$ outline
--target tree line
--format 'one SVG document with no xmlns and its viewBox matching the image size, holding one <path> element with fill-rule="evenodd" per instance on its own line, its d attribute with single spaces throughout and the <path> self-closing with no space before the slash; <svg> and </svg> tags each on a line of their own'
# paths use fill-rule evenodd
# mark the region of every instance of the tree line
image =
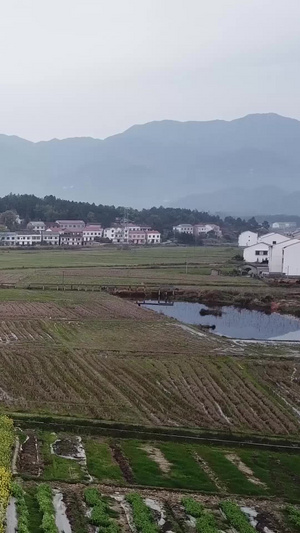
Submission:
<svg viewBox="0 0 300 533">
<path fill-rule="evenodd" d="M 219 225 L 228 236 L 233 235 L 247 229 L 257 230 L 260 226 L 254 217 L 247 221 L 240 218 L 228 217 L 222 219 L 217 215 L 212 215 L 207 212 L 182 208 L 162 207 L 155 207 L 140 210 L 131 208 L 118 207 L 92 203 L 64 200 L 51 195 L 40 199 L 34 195 L 22 194 L 10 194 L 0 198 L 0 224 L 11 225 L 11 218 L 7 212 L 15 211 L 24 221 L 24 226 L 31 220 L 42 220 L 46 222 L 53 222 L 60 219 L 81 219 L 88 223 L 101 223 L 103 227 L 108 227 L 119 220 L 126 219 L 140 225 L 147 225 L 165 234 L 172 233 L 174 225 L 182 224 L 213 223 Z"/>
</svg>

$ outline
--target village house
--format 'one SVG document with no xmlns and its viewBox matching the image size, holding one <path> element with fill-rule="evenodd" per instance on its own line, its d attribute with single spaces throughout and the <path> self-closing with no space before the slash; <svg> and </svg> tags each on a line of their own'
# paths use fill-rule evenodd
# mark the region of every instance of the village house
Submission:
<svg viewBox="0 0 300 533">
<path fill-rule="evenodd" d="M 291 276 L 300 277 L 300 240 L 283 248 L 283 267 L 282 272 L 287 276 Z"/>
<path fill-rule="evenodd" d="M 146 233 L 147 240 L 147 244 L 160 244 L 161 240 L 161 233 L 157 231 L 153 230 L 147 230 Z"/>
<path fill-rule="evenodd" d="M 61 246 L 81 246 L 83 243 L 83 236 L 82 232 L 65 232 L 60 235 L 60 242 Z"/>
<path fill-rule="evenodd" d="M 39 244 L 41 244 L 41 234 L 29 230 L 25 230 L 23 231 L 19 231 L 16 233 L 15 244 L 17 246 L 33 246 Z"/>
<path fill-rule="evenodd" d="M 70 231 L 74 232 L 78 231 L 82 231 L 85 227 L 85 222 L 81 220 L 56 220 L 56 224 L 57 224 L 59 228 Z"/>
<path fill-rule="evenodd" d="M 131 244 L 137 244 L 142 245 L 146 244 L 147 240 L 146 232 L 141 230 L 137 230 L 131 229 L 129 231 L 128 239 L 128 243 Z"/>
<path fill-rule="evenodd" d="M 30 221 L 27 225 L 27 227 L 28 229 L 36 232 L 40 232 L 45 231 L 46 227 L 46 224 L 42 221 Z"/>
<path fill-rule="evenodd" d="M 96 238 L 101 238 L 103 234 L 103 230 L 101 226 L 99 225 L 89 225 L 84 228 L 83 233 L 83 243 L 86 244 L 95 241 Z"/>
<path fill-rule="evenodd" d="M 206 236 L 208 233 L 213 232 L 215 233 L 217 237 L 221 237 L 222 233 L 221 229 L 218 225 L 214 224 L 197 224 L 193 226 L 193 231 L 195 236 L 197 237 L 202 236 Z"/>
<path fill-rule="evenodd" d="M 180 224 L 178 225 L 173 227 L 173 231 L 176 235 L 176 233 L 185 234 L 189 234 L 193 235 L 194 231 L 194 229 L 192 225 L 190 224 Z"/>
<path fill-rule="evenodd" d="M 16 244 L 16 232 L 2 231 L 0 233 L 0 246 L 15 246 Z"/>
<path fill-rule="evenodd" d="M 269 252 L 269 274 L 283 274 L 283 258 L 285 251 L 287 247 L 300 242 L 298 239 L 287 239 L 280 243 L 271 246 Z"/>
<path fill-rule="evenodd" d="M 258 242 L 258 243 L 245 247 L 243 254 L 244 261 L 248 263 L 267 263 L 269 259 L 269 252 L 271 245 L 267 243 L 263 242 Z"/>
<path fill-rule="evenodd" d="M 258 234 L 254 232 L 250 231 L 244 231 L 239 235 L 238 242 L 238 246 L 241 247 L 246 247 L 255 245 L 258 241 Z"/>
<path fill-rule="evenodd" d="M 279 233 L 272 232 L 267 234 L 266 234 L 259 237 L 258 239 L 258 243 L 261 242 L 268 243 L 266 244 L 274 245 L 283 242 L 287 240 L 287 238 L 286 236 Z"/>
<path fill-rule="evenodd" d="M 46 245 L 49 245 L 56 246 L 60 245 L 60 235 L 63 231 L 58 228 L 52 227 L 54 228 L 48 228 L 42 235 L 42 243 Z"/>
</svg>

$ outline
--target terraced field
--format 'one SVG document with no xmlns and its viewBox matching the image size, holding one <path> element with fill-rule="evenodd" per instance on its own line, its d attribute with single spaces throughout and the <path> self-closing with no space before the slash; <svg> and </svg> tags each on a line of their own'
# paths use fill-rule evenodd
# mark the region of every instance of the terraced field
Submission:
<svg viewBox="0 0 300 533">
<path fill-rule="evenodd" d="M 300 499 L 299 481 L 300 477 L 300 456 L 294 451 L 272 451 L 236 446 L 213 445 L 178 443 L 169 441 L 108 438 L 83 434 L 26 429 L 26 421 L 14 432 L 18 443 L 14 453 L 13 470 L 14 481 L 8 483 L 7 499 L 11 496 L 6 519 L 8 531 L 18 523 L 20 527 L 25 525 L 28 533 L 46 532 L 45 523 L 51 524 L 51 533 L 90 533 L 99 531 L 111 533 L 135 531 L 155 533 L 171 531 L 175 533 L 214 533 L 223 532 L 252 533 L 256 532 L 292 533 L 297 523 Z"/>
</svg>

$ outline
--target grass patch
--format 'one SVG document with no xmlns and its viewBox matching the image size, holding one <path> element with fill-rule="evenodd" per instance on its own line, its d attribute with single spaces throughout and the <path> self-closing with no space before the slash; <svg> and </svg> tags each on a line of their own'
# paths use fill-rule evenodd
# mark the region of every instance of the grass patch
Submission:
<svg viewBox="0 0 300 533">
<path fill-rule="evenodd" d="M 122 473 L 118 464 L 114 460 L 112 456 L 111 451 L 107 442 L 101 442 L 89 439 L 84 442 L 87 460 L 87 465 L 89 473 L 100 481 L 116 481 L 122 483 L 123 479 Z"/>
<path fill-rule="evenodd" d="M 44 471 L 42 475 L 42 479 L 49 481 L 57 481 L 76 482 L 84 480 L 85 476 L 81 467 L 76 460 L 63 458 L 51 453 L 51 445 L 56 441 L 57 437 L 56 433 L 46 432 L 41 432 L 39 435 L 42 441 L 42 451 L 44 462 Z"/>
<path fill-rule="evenodd" d="M 43 533 L 42 526 L 42 521 L 43 515 L 39 507 L 37 499 L 37 486 L 26 486 L 25 496 L 24 496 L 27 508 L 29 513 L 28 520 L 28 524 L 30 533 Z"/>
<path fill-rule="evenodd" d="M 262 451 L 249 450 L 242 449 L 238 453 L 243 462 L 253 470 L 255 476 L 267 484 L 272 494 L 279 496 L 283 496 L 291 501 L 300 501 L 300 459 L 299 455 Z"/>
<path fill-rule="evenodd" d="M 122 441 L 122 448 L 130 463 L 134 476 L 136 482 L 143 485 L 155 486 L 196 490 L 209 491 L 217 491 L 216 487 L 206 474 L 200 467 L 192 455 L 192 447 L 189 445 L 174 443 L 155 443 L 154 445 L 160 449 L 167 460 L 172 464 L 169 473 L 163 473 L 158 464 L 148 456 L 147 452 L 141 448 L 144 443 L 134 440 Z"/>
<path fill-rule="evenodd" d="M 194 446 L 197 452 L 209 465 L 218 477 L 226 486 L 231 493 L 239 494 L 256 495 L 265 494 L 268 492 L 263 487 L 251 483 L 243 473 L 225 457 L 225 452 L 232 452 L 232 450 L 227 450 L 225 451 L 203 446 Z M 239 449 L 237 452 L 242 459 Z"/>
</svg>

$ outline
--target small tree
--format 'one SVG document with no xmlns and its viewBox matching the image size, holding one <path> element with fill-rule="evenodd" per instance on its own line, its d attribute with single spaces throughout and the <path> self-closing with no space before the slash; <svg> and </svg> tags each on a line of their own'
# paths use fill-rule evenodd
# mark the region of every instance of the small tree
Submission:
<svg viewBox="0 0 300 533">
<path fill-rule="evenodd" d="M 0 225 L 3 225 L 7 227 L 10 231 L 14 231 L 16 229 L 17 225 L 17 216 L 15 212 L 11 210 L 7 210 L 0 214 Z"/>
</svg>

